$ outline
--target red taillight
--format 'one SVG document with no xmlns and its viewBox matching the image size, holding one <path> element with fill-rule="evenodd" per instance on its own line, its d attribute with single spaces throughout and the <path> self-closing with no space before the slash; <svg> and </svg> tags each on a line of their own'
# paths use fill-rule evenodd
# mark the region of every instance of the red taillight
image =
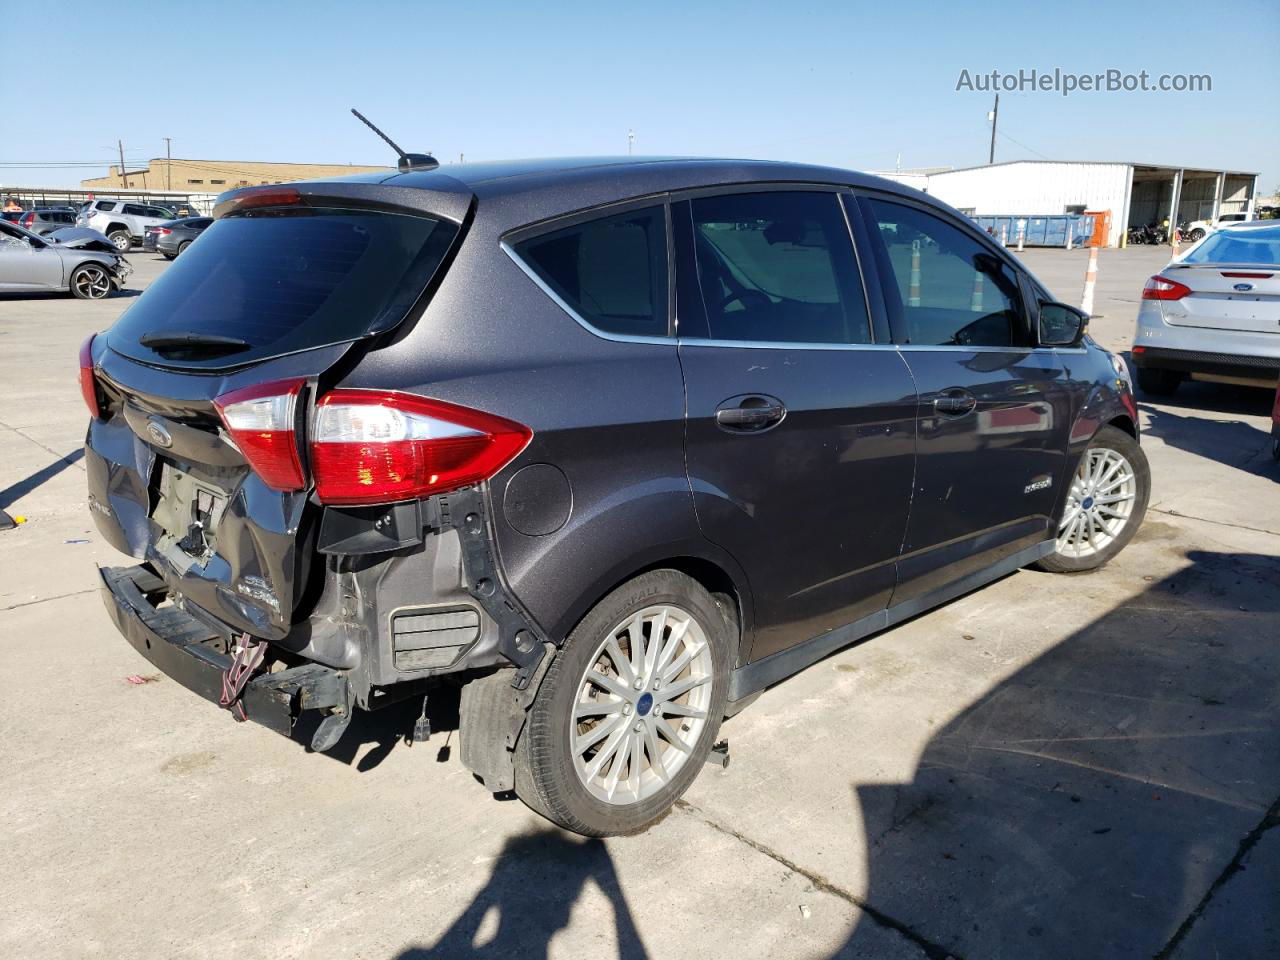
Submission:
<svg viewBox="0 0 1280 960">
<path fill-rule="evenodd" d="M 305 486 L 296 433 L 298 399 L 304 380 L 295 379 L 264 383 L 223 394 L 215 399 L 215 406 L 228 431 L 253 470 L 269 488 L 279 491 L 298 491 Z"/>
<path fill-rule="evenodd" d="M 160 227 L 158 228 L 153 228 L 153 232 L 157 235 L 170 235 L 172 232 L 172 230 L 165 228 Z"/>
<path fill-rule="evenodd" d="M 94 368 L 92 348 L 96 334 L 91 334 L 84 340 L 79 349 L 79 379 L 82 396 L 93 418 L 100 418 L 102 412 L 101 405 L 101 398 L 98 390 Z"/>
<path fill-rule="evenodd" d="M 34 221 L 34 213 L 29 212 L 21 218 L 20 225 L 26 228 L 30 229 Z"/>
<path fill-rule="evenodd" d="M 533 434 L 527 427 L 500 417 L 424 397 L 390 391 L 339 388 L 323 396 L 317 404 L 310 449 L 317 499 L 326 504 L 371 504 L 418 498 L 484 480 L 494 475 L 523 449 Z"/>
<path fill-rule="evenodd" d="M 1169 301 L 1178 300 L 1192 293 L 1192 289 L 1181 283 L 1158 275 L 1150 278 L 1147 282 L 1142 293 L 1142 299 Z"/>
</svg>

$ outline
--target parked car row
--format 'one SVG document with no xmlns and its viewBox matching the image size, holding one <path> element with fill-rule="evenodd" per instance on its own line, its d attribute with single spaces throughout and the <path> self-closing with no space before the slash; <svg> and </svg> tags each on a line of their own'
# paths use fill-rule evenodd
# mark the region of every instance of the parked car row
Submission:
<svg viewBox="0 0 1280 960">
<path fill-rule="evenodd" d="M 213 223 L 213 217 L 192 217 L 173 220 L 147 228 L 143 244 L 144 250 L 159 253 L 167 259 L 171 260 L 182 254 L 199 235 Z"/>
</svg>

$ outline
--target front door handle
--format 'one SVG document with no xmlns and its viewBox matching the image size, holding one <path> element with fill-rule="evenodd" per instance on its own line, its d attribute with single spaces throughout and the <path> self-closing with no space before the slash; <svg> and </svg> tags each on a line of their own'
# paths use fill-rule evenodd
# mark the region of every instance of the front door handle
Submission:
<svg viewBox="0 0 1280 960">
<path fill-rule="evenodd" d="M 781 422 L 787 413 L 783 403 L 775 398 L 762 395 L 746 395 L 725 400 L 716 411 L 715 419 L 720 428 L 733 432 L 753 433 L 767 430 Z"/>
<path fill-rule="evenodd" d="M 965 390 L 954 388 L 945 391 L 933 399 L 933 408 L 937 413 L 949 416 L 962 416 L 972 411 L 977 406 L 977 399 Z"/>
</svg>

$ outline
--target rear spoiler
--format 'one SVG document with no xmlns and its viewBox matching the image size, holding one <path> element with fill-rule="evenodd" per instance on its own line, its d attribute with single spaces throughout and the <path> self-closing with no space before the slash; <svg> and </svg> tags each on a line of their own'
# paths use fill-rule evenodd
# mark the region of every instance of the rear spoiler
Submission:
<svg viewBox="0 0 1280 960">
<path fill-rule="evenodd" d="M 219 195 L 212 216 L 220 218 L 246 208 L 272 206 L 352 207 L 398 213 L 427 214 L 462 224 L 475 197 L 468 186 L 445 174 L 433 172 L 428 175 L 430 187 L 401 186 L 389 181 L 396 179 L 396 175 L 371 181 L 362 179 L 326 181 L 311 181 L 240 188 Z M 420 174 L 415 179 L 424 179 Z"/>
</svg>

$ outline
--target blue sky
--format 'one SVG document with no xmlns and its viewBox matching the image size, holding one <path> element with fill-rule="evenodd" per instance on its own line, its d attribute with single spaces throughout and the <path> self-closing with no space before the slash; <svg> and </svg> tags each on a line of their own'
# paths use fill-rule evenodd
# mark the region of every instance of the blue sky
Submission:
<svg viewBox="0 0 1280 960">
<path fill-rule="evenodd" d="M 864 169 L 892 169 L 900 152 L 903 167 L 985 163 L 991 94 L 955 91 L 960 72 L 1044 70 L 1209 73 L 1212 93 L 1002 93 L 997 159 L 1132 160 L 1261 171 L 1264 194 L 1279 185 L 1280 3 L 1243 0 L 1226 13 L 1207 3 L 894 3 L 712 2 L 474 3 L 469 4 L 204 1 L 198 4 L 8 0 L 2 21 L 10 57 L 0 92 L 6 135 L 0 145 L 0 183 L 66 185 L 104 172 L 122 138 L 129 161 L 164 155 L 164 136 L 173 138 L 173 156 L 210 159 L 390 163 L 389 152 L 346 111 L 356 105 L 409 150 L 430 150 L 444 160 L 626 153 L 628 128 L 636 131 L 636 154 L 722 155 L 810 161 Z M 98 169 L 17 169 L 13 163 L 96 162 Z"/>
</svg>

